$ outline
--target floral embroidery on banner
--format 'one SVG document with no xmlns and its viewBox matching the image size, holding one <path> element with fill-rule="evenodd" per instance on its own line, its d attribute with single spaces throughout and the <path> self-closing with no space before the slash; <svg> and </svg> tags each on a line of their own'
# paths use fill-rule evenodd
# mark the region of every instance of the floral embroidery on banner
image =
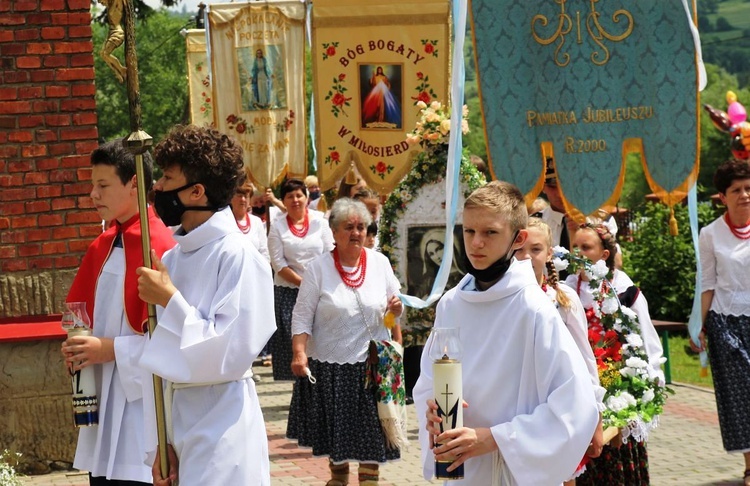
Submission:
<svg viewBox="0 0 750 486">
<path fill-rule="evenodd" d="M 434 57 L 438 57 L 438 50 L 437 48 L 438 40 L 421 39 L 421 42 L 424 47 L 424 52 Z"/>
<path fill-rule="evenodd" d="M 384 180 L 386 174 L 390 174 L 394 168 L 394 166 L 387 164 L 382 160 L 374 164 L 368 168 L 377 176 Z"/>
<path fill-rule="evenodd" d="M 432 100 L 436 99 L 437 95 L 434 91 L 429 83 L 429 76 L 421 72 L 417 72 L 416 75 L 419 84 L 413 89 L 417 92 L 417 96 L 412 96 L 411 99 L 414 100 L 414 105 L 417 105 L 420 101 L 426 104 L 430 104 Z"/>
<path fill-rule="evenodd" d="M 322 56 L 323 60 L 327 60 L 330 57 L 334 56 L 336 53 L 336 47 L 338 46 L 339 42 L 334 42 L 330 43 L 322 43 L 323 51 Z"/>
<path fill-rule="evenodd" d="M 349 90 L 344 85 L 346 76 L 343 72 L 333 79 L 333 83 L 331 88 L 324 99 L 331 101 L 331 111 L 334 116 L 338 118 L 339 113 L 348 117 L 348 114 L 345 112 L 344 107 L 349 107 L 351 98 L 352 97 L 346 97 L 345 93 Z"/>
</svg>

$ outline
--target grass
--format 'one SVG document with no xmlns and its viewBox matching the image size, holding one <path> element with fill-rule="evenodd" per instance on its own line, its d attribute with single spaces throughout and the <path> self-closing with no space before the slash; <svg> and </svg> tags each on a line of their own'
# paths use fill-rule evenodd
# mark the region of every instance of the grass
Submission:
<svg viewBox="0 0 750 486">
<path fill-rule="evenodd" d="M 700 377 L 700 363 L 698 355 L 688 351 L 690 350 L 689 341 L 687 335 L 674 334 L 670 334 L 669 341 L 669 357 L 671 365 L 671 378 L 673 382 L 687 383 L 698 386 L 713 388 L 713 384 L 710 366 L 708 369 L 708 377 Z"/>
<path fill-rule="evenodd" d="M 715 27 L 717 17 L 722 17 L 726 18 L 733 28 L 733 30 L 721 32 L 707 32 L 701 33 L 702 40 L 708 42 L 712 41 L 732 39 L 741 37 L 744 29 L 750 29 L 750 5 L 744 0 L 726 0 L 718 4 L 718 9 L 716 14 L 707 15 L 707 17 Z"/>
</svg>

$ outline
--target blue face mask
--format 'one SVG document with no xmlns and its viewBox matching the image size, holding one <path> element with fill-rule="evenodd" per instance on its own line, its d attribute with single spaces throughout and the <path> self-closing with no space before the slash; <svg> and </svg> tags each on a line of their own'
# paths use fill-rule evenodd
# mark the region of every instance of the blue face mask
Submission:
<svg viewBox="0 0 750 486">
<path fill-rule="evenodd" d="M 216 211 L 218 208 L 212 206 L 198 207 L 186 207 L 178 197 L 178 193 L 198 183 L 194 182 L 169 191 L 155 191 L 154 202 L 154 209 L 166 226 L 175 226 L 180 225 L 183 214 L 187 211 L 197 210 L 200 211 Z"/>
</svg>

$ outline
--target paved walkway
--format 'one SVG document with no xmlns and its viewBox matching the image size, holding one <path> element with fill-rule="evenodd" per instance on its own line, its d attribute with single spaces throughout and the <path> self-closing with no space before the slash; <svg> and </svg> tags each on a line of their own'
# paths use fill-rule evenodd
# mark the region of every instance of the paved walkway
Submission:
<svg viewBox="0 0 750 486">
<path fill-rule="evenodd" d="M 720 486 L 741 485 L 742 456 L 725 454 L 722 448 L 713 391 L 685 385 L 675 385 L 671 386 L 677 393 L 669 398 L 659 427 L 652 435 L 648 448 L 650 461 L 651 484 L 656 485 L 713 485 Z M 270 447 L 272 485 L 284 486 L 324 485 L 328 477 L 327 459 L 313 458 L 308 450 L 298 448 L 296 444 L 285 439 L 287 408 L 290 400 L 292 386 L 289 382 L 273 383 L 269 367 L 255 369 L 262 378 L 258 390 L 265 418 Z M 409 406 L 409 437 L 413 445 L 404 453 L 401 461 L 381 466 L 381 484 L 389 486 L 438 484 L 425 481 L 421 475 L 414 406 Z M 61 472 L 24 479 L 24 484 L 38 486 L 88 486 L 87 476 L 78 472 Z M 350 473 L 356 485 L 356 465 Z"/>
</svg>

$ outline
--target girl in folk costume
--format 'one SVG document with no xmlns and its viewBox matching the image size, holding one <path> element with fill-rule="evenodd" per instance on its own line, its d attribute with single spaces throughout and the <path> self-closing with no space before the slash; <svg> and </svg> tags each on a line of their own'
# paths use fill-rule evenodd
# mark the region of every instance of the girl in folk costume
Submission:
<svg viewBox="0 0 750 486">
<path fill-rule="evenodd" d="M 602 281 L 602 286 L 609 285 L 615 290 L 622 305 L 628 307 L 637 315 L 644 349 L 648 358 L 649 367 L 648 371 L 650 378 L 658 378 L 660 383 L 664 384 L 664 376 L 661 367 L 663 353 L 660 339 L 654 327 L 649 314 L 647 300 L 624 272 L 615 268 L 615 258 L 617 251 L 615 239 L 605 225 L 586 223 L 579 228 L 573 239 L 573 248 L 579 251 L 580 255 L 594 262 L 604 261 L 610 273 L 611 278 Z M 649 484 L 648 463 L 645 443 L 629 440 L 623 445 L 618 436 L 603 448 L 602 455 L 588 463 L 586 472 L 576 480 L 578 485 L 597 485 L 604 484 L 625 486 Z M 594 297 L 594 292 L 603 290 L 589 287 L 589 278 L 584 271 L 568 276 L 565 283 L 576 291 L 585 309 L 590 331 L 596 331 L 601 328 L 594 307 L 598 305 Z"/>
<path fill-rule="evenodd" d="M 603 399 L 606 390 L 600 385 L 597 365 L 588 338 L 587 320 L 581 301 L 573 289 L 564 284 L 559 283 L 556 269 L 552 262 L 552 239 L 550 227 L 543 221 L 536 217 L 531 217 L 527 226 L 528 237 L 523 247 L 519 252 L 518 258 L 531 260 L 536 278 L 542 288 L 555 305 L 584 359 L 595 391 L 598 407 L 600 412 L 604 410 Z M 598 425 L 589 447 L 579 467 L 576 472 L 576 476 L 582 473 L 590 457 L 598 457 L 601 453 L 603 445 L 603 437 L 602 422 L 600 413 Z M 575 484 L 575 479 L 571 479 L 564 484 L 570 486 Z"/>
<path fill-rule="evenodd" d="M 272 221 L 268 239 L 268 243 L 272 266 L 275 272 L 274 281 L 275 310 L 277 329 L 269 344 L 273 360 L 273 379 L 292 381 L 295 377 L 291 370 L 292 354 L 292 314 L 307 265 L 318 256 L 333 249 L 333 236 L 328 223 L 320 212 L 307 210 L 307 188 L 301 180 L 291 179 L 282 184 L 281 197 L 287 212 L 286 217 L 279 217 Z"/>
</svg>

